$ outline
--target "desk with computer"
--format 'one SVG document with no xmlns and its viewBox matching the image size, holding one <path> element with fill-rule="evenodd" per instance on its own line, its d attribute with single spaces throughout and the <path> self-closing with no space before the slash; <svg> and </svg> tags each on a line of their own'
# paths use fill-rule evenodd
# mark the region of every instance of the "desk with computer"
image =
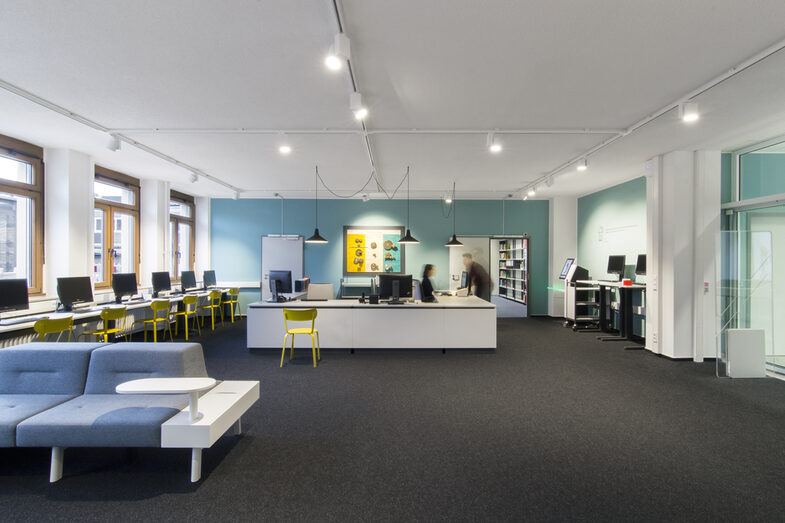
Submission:
<svg viewBox="0 0 785 523">
<path fill-rule="evenodd" d="M 50 317 L 54 313 L 69 313 L 74 315 L 74 320 L 84 322 L 94 321 L 106 307 L 124 305 L 130 310 L 141 309 L 150 305 L 150 298 L 139 292 L 136 273 L 116 273 L 112 275 L 111 286 L 114 296 L 114 301 L 104 301 L 98 304 L 93 293 L 93 282 L 89 276 L 57 278 L 57 299 L 52 310 L 36 314 L 26 314 L 0 319 L 0 333 L 8 333 L 22 329 L 30 329 L 37 320 Z M 180 301 L 185 294 L 205 295 L 208 291 L 217 289 L 215 271 L 204 271 L 203 285 L 198 287 L 193 270 L 182 272 L 180 289 L 172 289 L 169 272 L 153 272 L 152 277 L 152 299 L 166 297 L 175 302 Z M 30 310 L 30 306 L 26 279 L 0 279 L 0 313 Z"/>
<path fill-rule="evenodd" d="M 630 341 L 640 343 L 645 342 L 645 336 L 634 335 L 633 326 L 633 316 L 645 316 L 645 296 L 646 284 L 633 281 L 633 278 L 624 278 L 626 267 L 626 255 L 610 255 L 608 261 L 607 274 L 615 275 L 615 279 L 597 280 L 588 280 L 588 271 L 574 263 L 574 259 L 568 259 L 560 277 L 566 280 L 566 290 L 568 294 L 564 307 L 568 306 L 570 293 L 576 293 L 571 306 L 578 308 L 572 313 L 576 326 L 581 320 L 596 322 L 600 330 L 607 333 L 618 331 L 617 335 L 597 337 L 603 341 Z M 646 254 L 641 254 L 636 258 L 635 275 L 646 276 Z M 641 292 L 641 305 L 636 308 L 633 304 L 633 292 Z M 618 316 L 617 329 L 613 328 L 612 311 L 616 311 Z M 595 289 L 597 293 L 597 300 L 586 299 Z M 590 310 L 596 304 L 597 311 L 596 317 Z M 614 301 L 612 296 L 614 292 L 618 293 L 618 301 Z M 643 348 L 639 345 L 624 348 L 634 349 Z M 565 317 L 569 318 L 566 312 Z"/>
</svg>

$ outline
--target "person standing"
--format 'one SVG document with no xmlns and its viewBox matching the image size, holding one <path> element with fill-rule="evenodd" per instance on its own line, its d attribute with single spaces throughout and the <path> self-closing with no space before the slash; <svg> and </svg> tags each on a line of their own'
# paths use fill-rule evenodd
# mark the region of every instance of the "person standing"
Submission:
<svg viewBox="0 0 785 523">
<path fill-rule="evenodd" d="M 469 286 L 469 293 L 479 297 L 490 302 L 490 277 L 488 273 L 482 265 L 474 261 L 471 253 L 463 253 L 463 264 L 468 274 Z"/>
<path fill-rule="evenodd" d="M 432 283 L 430 279 L 435 273 L 436 269 L 434 265 L 430 264 L 426 264 L 424 268 L 423 273 L 421 284 L 422 292 L 422 302 L 435 302 L 436 300 L 433 294 L 433 287 Z"/>
</svg>

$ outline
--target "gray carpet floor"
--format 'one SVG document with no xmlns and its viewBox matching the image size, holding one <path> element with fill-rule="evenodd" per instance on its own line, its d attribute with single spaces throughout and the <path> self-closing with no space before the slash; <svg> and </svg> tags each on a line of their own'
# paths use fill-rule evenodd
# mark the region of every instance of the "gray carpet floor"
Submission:
<svg viewBox="0 0 785 523">
<path fill-rule="evenodd" d="M 550 319 L 503 319 L 498 325 L 498 351 L 433 351 L 325 351 L 319 369 L 312 369 L 309 351 L 300 351 L 293 362 L 279 369 L 279 351 L 247 351 L 244 322 L 222 326 L 202 337 L 209 374 L 220 379 L 260 379 L 261 399 L 244 418 L 244 436 L 226 436 L 204 454 L 203 481 L 189 483 L 189 450 L 67 449 L 63 481 L 49 485 L 47 449 L 0 449 L 0 518 L 5 521 L 80 520 L 96 521 L 167 520 L 371 521 L 638 520 L 783 520 L 780 504 L 785 498 L 785 383 L 774 379 L 736 380 L 714 378 L 714 363 L 675 362 L 641 351 L 624 351 L 619 344 L 597 342 L 592 334 L 576 334 Z"/>
</svg>

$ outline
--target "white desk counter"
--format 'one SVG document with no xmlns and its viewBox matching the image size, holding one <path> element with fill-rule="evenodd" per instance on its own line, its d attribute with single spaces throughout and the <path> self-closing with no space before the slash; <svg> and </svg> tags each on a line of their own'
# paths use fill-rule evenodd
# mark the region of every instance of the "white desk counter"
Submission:
<svg viewBox="0 0 785 523">
<path fill-rule="evenodd" d="M 287 308 L 317 308 L 316 328 L 320 331 L 321 348 L 377 349 L 382 348 L 433 349 L 496 348 L 496 316 L 495 305 L 473 296 L 465 297 L 438 296 L 438 303 L 408 303 L 397 305 L 360 303 L 356 300 L 300 301 L 281 303 L 255 302 L 248 305 L 247 318 L 247 347 L 252 348 L 281 348 L 285 332 L 282 309 Z M 295 347 L 310 348 L 310 336 L 295 336 Z"/>
</svg>

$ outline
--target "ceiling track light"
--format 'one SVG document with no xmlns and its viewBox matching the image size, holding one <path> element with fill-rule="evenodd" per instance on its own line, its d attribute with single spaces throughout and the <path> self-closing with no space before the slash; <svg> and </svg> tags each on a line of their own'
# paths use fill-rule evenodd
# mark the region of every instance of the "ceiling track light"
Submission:
<svg viewBox="0 0 785 523">
<path fill-rule="evenodd" d="M 363 120 L 368 114 L 367 108 L 363 105 L 362 101 L 362 97 L 361 93 L 357 92 L 352 92 L 350 95 L 350 108 L 354 114 L 356 120 Z"/>
<path fill-rule="evenodd" d="M 194 172 L 192 172 L 190 176 L 190 179 L 191 183 L 195 183 L 199 180 L 199 176 L 198 173 Z"/>
<path fill-rule="evenodd" d="M 689 123 L 697 121 L 700 117 L 698 105 L 696 102 L 685 102 L 678 105 L 679 113 L 679 118 L 683 121 Z"/>
<path fill-rule="evenodd" d="M 122 145 L 122 143 L 119 138 L 115 135 L 110 135 L 111 137 L 109 144 L 107 145 L 108 149 L 115 152 L 120 150 Z"/>
<path fill-rule="evenodd" d="M 546 187 L 552 187 L 554 183 L 554 179 L 553 176 L 550 176 L 545 179 L 545 183 Z"/>
<path fill-rule="evenodd" d="M 528 197 L 533 197 L 537 194 L 536 193 L 535 187 L 532 187 L 528 189 L 527 194 Z"/>
<path fill-rule="evenodd" d="M 502 148 L 502 145 L 496 141 L 494 132 L 488 132 L 486 139 L 486 145 L 491 153 L 496 153 L 501 152 Z"/>
<path fill-rule="evenodd" d="M 588 167 L 588 163 L 587 159 L 583 159 L 578 163 L 577 167 L 577 171 L 586 171 Z"/>
<path fill-rule="evenodd" d="M 328 69 L 335 71 L 337 71 L 343 68 L 344 62 L 350 60 L 351 56 L 351 49 L 349 37 L 342 33 L 337 33 L 334 38 L 334 42 L 329 53 L 325 58 L 325 64 Z"/>
</svg>

